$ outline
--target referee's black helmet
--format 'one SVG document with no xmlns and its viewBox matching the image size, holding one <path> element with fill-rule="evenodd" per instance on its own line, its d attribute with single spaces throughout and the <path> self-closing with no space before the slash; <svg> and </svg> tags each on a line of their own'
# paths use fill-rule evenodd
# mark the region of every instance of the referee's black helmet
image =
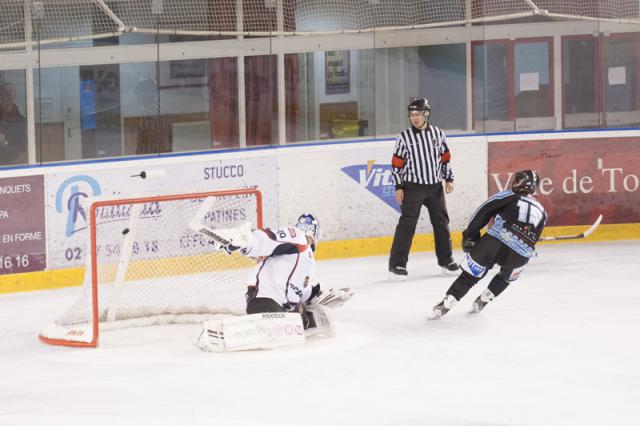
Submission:
<svg viewBox="0 0 640 426">
<path fill-rule="evenodd" d="M 419 111 L 425 113 L 431 113 L 431 107 L 428 100 L 425 98 L 413 98 L 408 106 L 408 113 L 410 114 L 414 111 Z"/>
</svg>

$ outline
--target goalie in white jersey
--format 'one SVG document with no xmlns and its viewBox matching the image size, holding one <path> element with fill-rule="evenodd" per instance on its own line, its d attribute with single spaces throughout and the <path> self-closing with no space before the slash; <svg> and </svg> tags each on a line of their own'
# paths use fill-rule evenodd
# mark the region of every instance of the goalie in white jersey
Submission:
<svg viewBox="0 0 640 426">
<path fill-rule="evenodd" d="M 319 239 L 320 229 L 318 220 L 312 214 L 301 214 L 295 226 L 278 229 L 266 228 L 252 231 L 238 239 L 232 239 L 230 244 L 224 249 L 230 253 L 239 250 L 243 254 L 260 260 L 250 276 L 250 283 L 246 294 L 247 302 L 246 313 L 251 314 L 270 312 L 299 312 L 302 316 L 304 328 L 308 329 L 316 326 L 313 314 L 307 307 L 313 303 L 334 307 L 342 304 L 354 294 L 348 289 L 332 290 L 322 290 L 319 283 L 315 283 L 314 278 L 316 267 L 314 252 Z"/>
</svg>

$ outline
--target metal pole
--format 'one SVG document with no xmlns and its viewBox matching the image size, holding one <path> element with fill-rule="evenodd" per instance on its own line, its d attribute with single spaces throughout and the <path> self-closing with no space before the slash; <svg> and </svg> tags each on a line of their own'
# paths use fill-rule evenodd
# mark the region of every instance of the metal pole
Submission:
<svg viewBox="0 0 640 426">
<path fill-rule="evenodd" d="M 277 20 L 277 29 L 280 48 L 277 58 L 278 110 L 278 141 L 279 145 L 286 145 L 286 101 L 285 78 L 285 60 L 284 53 L 282 52 L 284 44 L 284 37 L 282 34 L 284 30 L 284 21 L 283 0 L 277 0 L 277 8 L 276 12 Z"/>
<path fill-rule="evenodd" d="M 25 37 L 27 58 L 30 58 L 25 70 L 26 86 L 27 143 L 28 164 L 35 164 L 37 160 L 36 151 L 35 115 L 35 91 L 33 74 L 32 39 L 32 25 L 31 4 L 31 0 L 25 0 L 24 10 L 25 26 Z"/>
<path fill-rule="evenodd" d="M 473 71 L 471 66 L 472 58 L 472 49 L 471 45 L 472 35 L 472 25 L 470 21 L 472 17 L 471 8 L 472 0 L 466 0 L 465 16 L 466 22 L 467 20 L 466 27 L 468 36 L 465 45 L 465 50 L 466 62 L 465 66 L 466 70 L 466 118 L 467 116 L 466 124 L 466 129 L 469 133 L 473 131 L 473 104 L 472 81 L 472 73 Z"/>
<path fill-rule="evenodd" d="M 155 134 L 156 154 L 161 155 L 160 151 L 161 147 L 160 140 L 162 133 L 161 125 L 160 96 L 160 35 L 159 22 L 160 16 L 163 12 L 163 0 L 152 0 L 152 10 L 155 20 L 156 32 L 155 36 L 156 48 L 155 86 L 156 94 L 156 121 L 155 125 L 156 129 Z"/>
<path fill-rule="evenodd" d="M 240 54 L 237 57 L 237 76 L 238 116 L 238 125 L 239 147 L 244 149 L 247 145 L 246 140 L 246 116 L 245 71 L 244 56 Z M 237 37 L 239 41 L 245 37 L 242 35 L 243 27 L 243 0 L 236 0 L 236 28 L 239 33 Z"/>
</svg>

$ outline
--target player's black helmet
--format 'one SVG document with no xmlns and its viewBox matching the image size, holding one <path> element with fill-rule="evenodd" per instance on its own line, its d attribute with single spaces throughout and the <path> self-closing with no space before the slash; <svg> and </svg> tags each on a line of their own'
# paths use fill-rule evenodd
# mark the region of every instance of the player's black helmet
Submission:
<svg viewBox="0 0 640 426">
<path fill-rule="evenodd" d="M 530 170 L 522 170 L 515 173 L 512 185 L 512 192 L 519 194 L 533 194 L 537 188 L 539 181 L 539 177 L 536 171 Z"/>
<path fill-rule="evenodd" d="M 428 100 L 425 98 L 413 98 L 408 106 L 408 113 L 410 114 L 414 111 L 419 111 L 425 113 L 431 113 L 431 107 Z"/>
</svg>

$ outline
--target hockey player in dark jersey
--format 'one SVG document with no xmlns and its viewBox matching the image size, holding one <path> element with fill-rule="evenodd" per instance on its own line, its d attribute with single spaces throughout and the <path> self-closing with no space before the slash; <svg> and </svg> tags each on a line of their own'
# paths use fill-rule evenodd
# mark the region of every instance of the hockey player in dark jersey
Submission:
<svg viewBox="0 0 640 426">
<path fill-rule="evenodd" d="M 492 196 L 475 211 L 467 227 L 463 232 L 462 247 L 466 254 L 460 265 L 462 272 L 447 291 L 444 299 L 434 307 L 430 319 L 437 319 L 444 315 L 496 264 L 500 265 L 500 271 L 493 278 L 486 289 L 473 301 L 472 312 L 479 312 L 492 300 L 504 291 L 510 283 L 516 280 L 530 259 L 536 256 L 535 246 L 540 237 L 547 218 L 544 207 L 533 196 L 540 178 L 534 170 L 524 170 L 515 173 L 511 190 L 503 191 Z M 486 226 L 493 217 L 494 222 L 489 228 L 488 232 L 481 237 L 480 230 Z"/>
</svg>

